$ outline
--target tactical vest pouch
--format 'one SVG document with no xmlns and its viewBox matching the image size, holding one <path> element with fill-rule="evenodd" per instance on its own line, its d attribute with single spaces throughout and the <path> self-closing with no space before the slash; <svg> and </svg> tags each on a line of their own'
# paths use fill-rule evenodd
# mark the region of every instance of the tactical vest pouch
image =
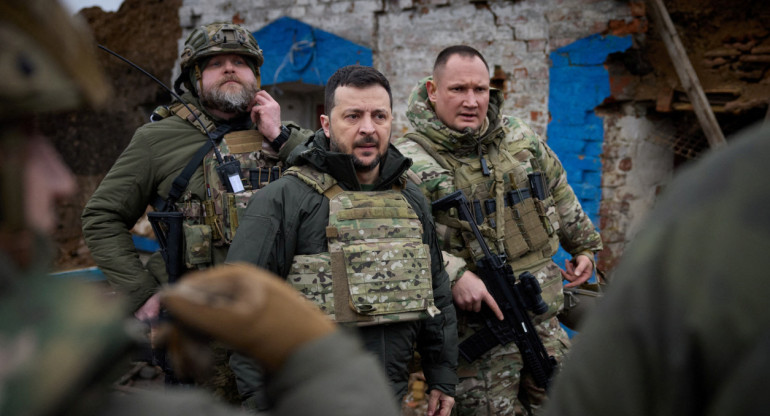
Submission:
<svg viewBox="0 0 770 416">
<path fill-rule="evenodd" d="M 366 243 L 346 245 L 342 247 L 344 256 L 351 303 L 356 312 L 363 315 L 381 315 L 426 310 L 433 301 L 427 295 L 432 293 L 429 254 L 424 244 L 394 241 L 386 243 Z M 404 320 L 403 316 L 397 320 Z"/>
<path fill-rule="evenodd" d="M 203 202 L 204 223 L 210 227 L 212 231 L 212 240 L 217 241 L 221 240 L 223 237 L 223 227 L 221 221 L 221 216 L 217 215 L 215 208 L 214 200 L 208 199 Z"/>
<path fill-rule="evenodd" d="M 372 325 L 397 321 L 417 320 L 439 313 L 434 304 L 429 249 L 422 242 L 422 225 L 413 209 L 399 191 L 380 192 L 346 192 L 336 193 L 330 199 L 330 216 L 327 234 L 335 280 L 335 313 L 337 322 L 354 322 L 358 325 Z M 343 283 L 347 283 L 347 290 L 341 291 Z M 340 309 L 346 306 L 352 314 Z"/>
<path fill-rule="evenodd" d="M 530 250 L 529 246 L 520 231 L 518 225 L 513 218 L 513 210 L 507 208 L 504 213 L 505 227 L 506 232 L 505 235 L 504 245 L 508 258 L 517 258 Z"/>
<path fill-rule="evenodd" d="M 511 258 L 516 258 L 522 255 L 528 251 L 537 251 L 541 249 L 548 243 L 549 239 L 537 208 L 535 199 L 531 198 L 526 198 L 510 206 L 507 211 L 510 211 L 510 217 L 513 223 L 508 222 L 508 212 L 506 212 L 506 228 L 507 232 L 505 243 L 507 254 Z M 524 240 L 526 250 L 523 251 L 521 240 Z"/>
<path fill-rule="evenodd" d="M 536 206 L 544 227 L 549 235 L 552 235 L 558 231 L 560 227 L 559 219 L 559 215 L 556 209 L 553 196 L 550 196 L 542 201 L 536 199 Z"/>
<path fill-rule="evenodd" d="M 211 249 L 212 239 L 212 233 L 211 228 L 207 225 L 198 225 L 185 223 L 183 227 L 185 244 L 185 263 L 188 268 L 197 268 L 198 265 L 209 265 L 212 261 L 212 253 Z"/>
<path fill-rule="evenodd" d="M 234 238 L 239 224 L 239 219 L 244 213 L 247 207 L 249 201 L 254 192 L 251 191 L 245 191 L 237 194 L 227 193 L 222 193 L 222 204 L 223 208 L 222 213 L 224 237 L 224 241 L 226 244 L 230 244 Z"/>
</svg>

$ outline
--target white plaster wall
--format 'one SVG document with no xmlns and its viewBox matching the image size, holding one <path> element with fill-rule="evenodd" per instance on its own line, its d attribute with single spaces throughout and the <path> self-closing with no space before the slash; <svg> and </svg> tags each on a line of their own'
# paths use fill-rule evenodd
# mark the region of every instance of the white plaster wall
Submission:
<svg viewBox="0 0 770 416">
<path fill-rule="evenodd" d="M 626 247 L 638 232 L 656 202 L 658 196 L 672 178 L 674 170 L 674 156 L 671 150 L 656 143 L 653 139 L 665 126 L 653 122 L 646 118 L 643 112 L 631 105 L 625 105 L 625 114 L 618 116 L 604 116 L 605 139 L 603 156 L 601 230 L 605 248 L 605 262 L 613 266 Z"/>
<path fill-rule="evenodd" d="M 390 79 L 393 88 L 395 121 L 394 133 L 404 132 L 409 125 L 404 115 L 408 94 L 419 79 L 430 74 L 435 56 L 444 47 L 459 43 L 468 44 L 480 50 L 487 59 L 492 70 L 498 64 L 508 76 L 504 112 L 524 118 L 540 133 L 545 135 L 548 122 L 548 96 L 549 52 L 605 29 L 610 20 L 631 19 L 627 2 L 615 0 L 507 0 L 485 1 L 455 0 L 185 0 L 179 12 L 183 35 L 179 42 L 180 52 L 185 38 L 194 26 L 215 21 L 243 21 L 242 25 L 254 32 L 279 17 L 288 16 L 373 49 L 374 65 Z"/>
</svg>

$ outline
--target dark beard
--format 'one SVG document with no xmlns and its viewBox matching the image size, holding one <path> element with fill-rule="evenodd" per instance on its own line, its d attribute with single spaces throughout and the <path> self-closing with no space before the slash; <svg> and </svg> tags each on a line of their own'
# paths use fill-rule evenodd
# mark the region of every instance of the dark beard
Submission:
<svg viewBox="0 0 770 416">
<path fill-rule="evenodd" d="M 355 170 L 358 172 L 366 172 L 371 171 L 377 167 L 380 163 L 381 159 L 381 155 L 378 154 L 376 158 L 370 163 L 366 164 L 352 154 L 352 149 L 359 145 L 368 144 L 375 144 L 376 140 L 371 136 L 367 136 L 354 142 L 351 149 L 351 156 Z M 339 148 L 336 144 L 335 140 L 332 138 L 330 141 L 330 150 L 334 152 L 340 152 Z"/>
<path fill-rule="evenodd" d="M 202 105 L 208 108 L 228 113 L 245 113 L 250 111 L 250 105 L 258 89 L 255 83 L 249 84 L 244 84 L 235 78 L 226 78 L 218 85 L 208 90 L 204 90 L 201 95 L 200 100 Z M 223 84 L 231 80 L 237 80 L 242 87 L 239 92 L 226 92 L 221 88 Z"/>
</svg>

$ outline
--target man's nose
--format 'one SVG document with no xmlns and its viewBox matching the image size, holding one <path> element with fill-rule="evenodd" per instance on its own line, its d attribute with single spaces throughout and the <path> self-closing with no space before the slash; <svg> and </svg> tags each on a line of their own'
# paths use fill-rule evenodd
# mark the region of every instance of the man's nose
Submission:
<svg viewBox="0 0 770 416">
<path fill-rule="evenodd" d="M 225 72 L 232 72 L 235 70 L 235 66 L 233 62 L 229 59 L 224 61 L 223 68 Z"/>
<path fill-rule="evenodd" d="M 474 108 L 478 106 L 478 101 L 475 92 L 472 90 L 468 90 L 470 91 L 467 91 L 463 98 L 463 104 L 464 106 Z"/>
<path fill-rule="evenodd" d="M 359 130 L 362 135 L 369 135 L 374 133 L 375 129 L 373 120 L 371 115 L 366 115 L 362 117 L 361 123 L 359 127 Z"/>
</svg>

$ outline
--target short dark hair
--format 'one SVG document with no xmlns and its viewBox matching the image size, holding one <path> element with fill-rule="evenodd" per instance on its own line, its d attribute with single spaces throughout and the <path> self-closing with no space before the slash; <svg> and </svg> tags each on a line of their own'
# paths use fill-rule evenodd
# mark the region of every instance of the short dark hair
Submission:
<svg viewBox="0 0 770 416">
<path fill-rule="evenodd" d="M 371 67 L 358 65 L 350 65 L 338 69 L 328 80 L 325 89 L 325 113 L 329 115 L 335 104 L 335 92 L 338 87 L 345 86 L 349 86 L 357 88 L 363 88 L 378 85 L 382 86 L 387 92 L 389 97 L 391 110 L 392 110 L 392 94 L 390 85 L 388 80 L 382 73 Z"/>
<path fill-rule="evenodd" d="M 443 68 L 446 64 L 451 56 L 456 55 L 469 58 L 476 57 L 481 58 L 481 60 L 489 72 L 489 65 L 481 53 L 474 48 L 466 45 L 453 45 L 442 50 L 438 55 L 434 63 L 433 72 L 435 78 L 437 71 Z"/>
</svg>

